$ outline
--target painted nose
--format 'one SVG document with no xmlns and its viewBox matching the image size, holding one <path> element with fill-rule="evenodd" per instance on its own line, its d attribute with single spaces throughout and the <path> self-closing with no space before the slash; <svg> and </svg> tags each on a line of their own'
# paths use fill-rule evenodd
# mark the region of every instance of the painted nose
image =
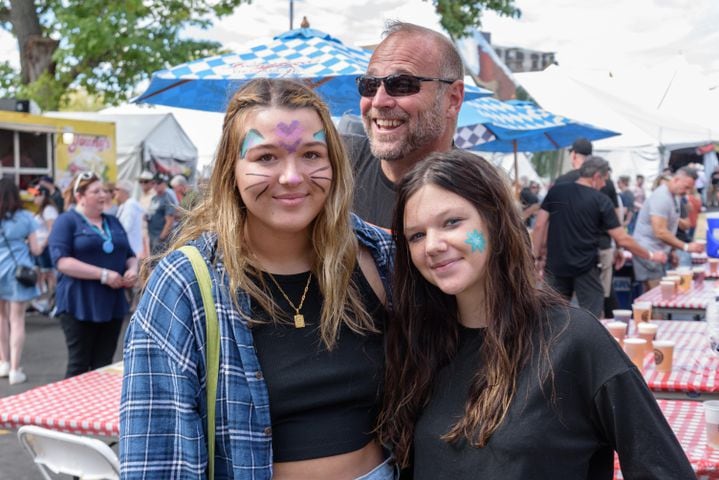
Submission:
<svg viewBox="0 0 719 480">
<path fill-rule="evenodd" d="M 299 171 L 298 171 L 296 163 L 292 160 L 285 162 L 284 167 L 279 179 L 279 182 L 284 185 L 292 186 L 296 186 L 302 182 L 302 177 Z"/>
</svg>

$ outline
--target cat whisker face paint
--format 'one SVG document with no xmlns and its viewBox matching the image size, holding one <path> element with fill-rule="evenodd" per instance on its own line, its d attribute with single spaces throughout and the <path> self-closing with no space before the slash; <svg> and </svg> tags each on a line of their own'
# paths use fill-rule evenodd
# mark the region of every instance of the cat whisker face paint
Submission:
<svg viewBox="0 0 719 480">
<path fill-rule="evenodd" d="M 241 142 L 235 173 L 238 189 L 248 212 L 248 222 L 259 221 L 272 224 L 279 230 L 296 227 L 308 228 L 324 206 L 332 182 L 333 172 L 322 121 L 316 111 L 310 108 L 292 109 L 270 107 L 259 110 L 248 116 L 245 124 L 248 128 Z"/>
</svg>

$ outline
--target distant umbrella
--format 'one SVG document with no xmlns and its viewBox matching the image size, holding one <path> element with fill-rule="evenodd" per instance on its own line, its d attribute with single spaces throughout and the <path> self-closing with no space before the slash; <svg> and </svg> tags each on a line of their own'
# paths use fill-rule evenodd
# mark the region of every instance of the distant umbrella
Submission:
<svg viewBox="0 0 719 480">
<path fill-rule="evenodd" d="M 579 122 L 548 112 L 530 102 L 510 101 L 506 102 L 490 98 L 482 98 L 464 102 L 459 117 L 457 131 L 455 135 L 455 144 L 461 148 L 489 152 L 515 152 L 515 177 L 518 177 L 516 161 L 518 151 L 529 152 L 551 151 L 569 146 L 579 137 L 596 140 L 618 135 L 619 133 Z"/>
</svg>

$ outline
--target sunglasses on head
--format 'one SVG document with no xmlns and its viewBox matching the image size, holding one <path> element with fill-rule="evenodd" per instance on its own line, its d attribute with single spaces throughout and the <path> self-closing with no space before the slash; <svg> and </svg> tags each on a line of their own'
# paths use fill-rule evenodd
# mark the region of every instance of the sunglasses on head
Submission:
<svg viewBox="0 0 719 480">
<path fill-rule="evenodd" d="M 401 96 L 407 96 L 415 94 L 419 92 L 421 87 L 421 82 L 436 81 L 448 84 L 452 84 L 455 80 L 417 76 L 406 74 L 394 74 L 383 77 L 378 77 L 367 75 L 362 75 L 356 78 L 357 87 L 361 96 L 366 97 L 374 97 L 382 83 L 387 94 L 394 97 Z"/>
<path fill-rule="evenodd" d="M 76 194 L 79 187 L 81 181 L 86 181 L 92 179 L 98 179 L 97 175 L 93 172 L 91 171 L 87 171 L 79 174 L 76 179 L 73 190 L 73 194 Z"/>
</svg>

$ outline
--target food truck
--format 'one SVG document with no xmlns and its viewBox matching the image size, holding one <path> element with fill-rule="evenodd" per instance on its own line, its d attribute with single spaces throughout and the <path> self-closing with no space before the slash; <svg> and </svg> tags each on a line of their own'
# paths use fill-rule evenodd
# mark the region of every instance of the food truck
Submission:
<svg viewBox="0 0 719 480">
<path fill-rule="evenodd" d="M 51 117 L 21 112 L 0 110 L 0 176 L 13 178 L 22 191 L 26 190 L 35 179 L 44 176 L 53 177 L 56 185 L 64 190 L 78 171 L 94 171 L 106 181 L 115 181 L 117 176 L 115 123 Z"/>
</svg>

